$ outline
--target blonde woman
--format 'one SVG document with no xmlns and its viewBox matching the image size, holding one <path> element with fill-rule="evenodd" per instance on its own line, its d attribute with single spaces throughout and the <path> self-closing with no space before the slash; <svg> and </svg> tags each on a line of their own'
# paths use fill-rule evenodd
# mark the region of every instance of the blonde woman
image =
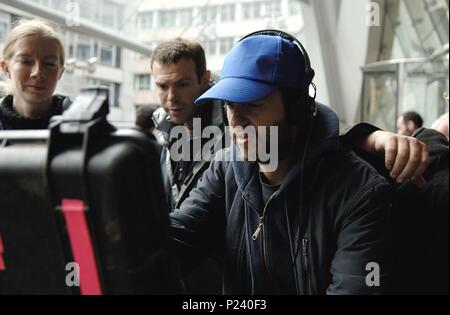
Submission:
<svg viewBox="0 0 450 315">
<path fill-rule="evenodd" d="M 8 79 L 5 86 L 5 96 L 0 101 L 0 129 L 47 129 L 51 115 L 61 115 L 64 108 L 69 107 L 70 101 L 66 96 L 54 95 L 55 88 L 64 71 L 64 50 L 62 44 L 55 31 L 46 23 L 38 20 L 22 21 L 10 31 L 6 39 L 0 61 L 0 67 Z"/>
</svg>

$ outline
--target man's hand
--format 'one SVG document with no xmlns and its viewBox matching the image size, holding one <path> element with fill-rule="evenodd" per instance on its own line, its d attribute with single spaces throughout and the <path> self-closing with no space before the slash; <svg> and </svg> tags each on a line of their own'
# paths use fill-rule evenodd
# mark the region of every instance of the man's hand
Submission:
<svg viewBox="0 0 450 315">
<path fill-rule="evenodd" d="M 385 131 L 376 131 L 371 134 L 360 143 L 360 147 L 365 151 L 369 153 L 384 154 L 385 161 L 385 165 L 390 172 L 390 176 L 399 183 L 409 179 L 420 188 L 425 188 L 427 184 L 425 180 L 422 176 L 429 164 L 429 157 L 427 145 L 415 138 L 406 136 L 399 135 Z"/>
</svg>

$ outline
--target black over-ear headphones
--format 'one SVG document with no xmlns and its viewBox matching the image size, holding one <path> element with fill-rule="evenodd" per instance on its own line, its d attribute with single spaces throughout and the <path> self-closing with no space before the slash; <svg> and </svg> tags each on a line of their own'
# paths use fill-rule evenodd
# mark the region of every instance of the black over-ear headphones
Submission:
<svg viewBox="0 0 450 315">
<path fill-rule="evenodd" d="M 295 124 L 301 124 L 305 123 L 305 119 L 308 115 L 306 114 L 309 112 L 311 116 L 315 116 L 316 112 L 315 100 L 316 92 L 316 86 L 312 81 L 315 75 L 315 71 L 311 66 L 310 59 L 305 49 L 298 39 L 292 35 L 280 30 L 272 29 L 267 29 L 254 32 L 247 35 L 240 39 L 239 42 L 249 37 L 261 35 L 279 36 L 292 42 L 299 48 L 304 60 L 304 85 L 297 88 L 301 92 L 300 98 L 295 103 L 287 104 L 286 105 L 289 120 Z M 314 96 L 309 96 L 309 87 L 312 86 L 314 90 Z"/>
<path fill-rule="evenodd" d="M 289 103 L 285 104 L 289 121 L 293 124 L 295 124 L 306 131 L 305 142 L 302 146 L 304 149 L 302 160 L 302 170 L 304 170 L 307 151 L 309 144 L 309 138 L 312 130 L 313 120 L 317 112 L 317 108 L 315 104 L 316 88 L 312 81 L 314 77 L 315 73 L 311 66 L 309 57 L 305 49 L 298 39 L 288 33 L 278 30 L 268 29 L 251 33 L 239 40 L 241 41 L 251 36 L 264 35 L 279 36 L 292 42 L 298 47 L 303 57 L 305 66 L 304 73 L 304 84 L 297 89 L 294 93 L 300 92 L 300 97 L 295 99 Z M 296 219 L 296 224 L 300 225 L 300 231 L 304 225 L 307 217 L 306 211 L 302 211 L 304 199 L 304 175 L 302 175 L 300 180 L 299 199 L 299 210 Z M 296 264 L 296 259 L 299 253 L 300 247 L 294 248 L 290 238 L 292 261 L 294 268 L 297 293 L 302 292 L 298 286 L 297 287 L 299 276 Z M 309 92 L 310 85 L 314 90 L 314 95 L 310 97 Z M 299 239 L 297 244 L 302 244 Z M 303 235 L 299 232 L 298 237 Z M 289 238 L 292 233 L 289 232 Z M 288 226 L 289 229 L 289 221 Z"/>
</svg>

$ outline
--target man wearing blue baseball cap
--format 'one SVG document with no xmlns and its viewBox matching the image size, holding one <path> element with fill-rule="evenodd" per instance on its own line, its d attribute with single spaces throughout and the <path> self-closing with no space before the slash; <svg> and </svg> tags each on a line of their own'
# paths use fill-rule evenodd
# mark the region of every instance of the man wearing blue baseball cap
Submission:
<svg viewBox="0 0 450 315">
<path fill-rule="evenodd" d="M 339 127 L 337 115 L 329 108 L 316 102 L 308 93 L 314 73 L 305 50 L 296 39 L 280 31 L 262 31 L 244 38 L 233 47 L 225 60 L 220 81 L 196 100 L 197 105 L 213 100 L 225 100 L 233 143 L 230 148 L 219 152 L 199 183 L 179 209 L 170 214 L 171 226 L 182 268 L 187 270 L 212 249 L 222 248 L 225 262 L 224 294 L 363 294 L 382 293 L 386 287 L 390 264 L 389 214 L 391 201 L 391 188 L 387 181 L 371 167 L 341 145 L 339 138 Z M 268 161 L 261 158 L 259 145 L 272 141 L 277 142 L 277 149 Z M 275 170 L 269 167 L 276 160 Z M 253 128 L 254 133 L 245 132 Z"/>
</svg>

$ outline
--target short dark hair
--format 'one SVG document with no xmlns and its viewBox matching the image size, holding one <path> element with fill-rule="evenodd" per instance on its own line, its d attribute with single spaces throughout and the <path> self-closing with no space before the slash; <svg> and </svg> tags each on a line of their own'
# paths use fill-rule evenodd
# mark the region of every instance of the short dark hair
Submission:
<svg viewBox="0 0 450 315">
<path fill-rule="evenodd" d="M 413 111 L 408 111 L 402 114 L 403 120 L 405 124 L 409 121 L 412 121 L 416 126 L 418 128 L 422 127 L 423 123 L 423 119 L 422 118 L 417 112 Z"/>
<path fill-rule="evenodd" d="M 177 63 L 181 59 L 193 60 L 195 65 L 195 70 L 200 83 L 203 76 L 206 71 L 206 59 L 204 50 L 200 44 L 196 42 L 181 38 L 177 38 L 160 43 L 154 50 L 151 59 L 151 68 L 155 62 L 163 64 L 173 63 Z"/>
<path fill-rule="evenodd" d="M 154 108 L 148 105 L 143 105 L 139 107 L 138 107 L 136 111 L 136 114 L 135 125 L 140 128 L 145 129 L 155 128 L 155 125 L 152 118 L 153 112 L 154 112 Z"/>
</svg>

